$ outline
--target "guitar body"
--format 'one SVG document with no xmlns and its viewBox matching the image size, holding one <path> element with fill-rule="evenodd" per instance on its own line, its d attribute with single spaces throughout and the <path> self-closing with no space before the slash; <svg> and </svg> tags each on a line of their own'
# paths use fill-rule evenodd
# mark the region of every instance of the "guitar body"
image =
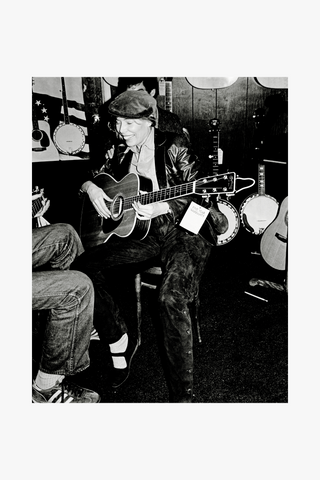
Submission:
<svg viewBox="0 0 320 480">
<path fill-rule="evenodd" d="M 82 207 L 80 225 L 80 236 L 85 248 L 91 247 L 105 242 L 113 235 L 124 238 L 131 236 L 136 239 L 140 240 L 146 237 L 149 231 L 151 222 L 150 220 L 139 220 L 134 209 L 129 206 L 124 208 L 123 215 L 117 219 L 116 214 L 113 218 L 105 219 L 99 216 L 96 211 L 87 195 L 85 195 Z M 103 189 L 108 196 L 112 199 L 134 197 L 139 195 L 140 190 L 150 191 L 152 185 L 152 181 L 144 183 L 144 179 L 132 173 L 125 176 L 122 180 L 118 182 L 109 175 L 104 173 L 96 175 L 93 181 L 98 186 Z"/>
<path fill-rule="evenodd" d="M 282 202 L 277 218 L 268 227 L 263 234 L 260 245 L 261 254 L 264 260 L 273 268 L 280 270 L 285 270 L 286 268 L 288 233 L 288 196 Z"/>
<path fill-rule="evenodd" d="M 186 79 L 190 85 L 196 88 L 203 89 L 212 89 L 223 88 L 228 87 L 235 83 L 238 78 L 239 77 L 186 77 Z"/>
<path fill-rule="evenodd" d="M 75 154 L 79 152 L 84 149 L 85 143 L 85 135 L 81 127 L 75 124 L 71 123 L 61 123 L 55 130 L 53 136 L 54 143 L 59 151 L 64 154 L 69 155 Z"/>
<path fill-rule="evenodd" d="M 276 199 L 268 195 L 256 193 L 248 197 L 242 203 L 240 207 L 240 215 L 241 221 L 246 230 L 251 233 L 257 235 L 261 235 L 264 231 L 271 223 L 275 218 L 277 214 L 279 205 Z"/>
<path fill-rule="evenodd" d="M 56 160 L 59 158 L 59 154 L 55 146 L 50 137 L 50 127 L 47 121 L 41 120 L 36 123 L 38 123 L 38 128 L 32 130 L 32 161 L 47 161 Z"/>
<path fill-rule="evenodd" d="M 240 220 L 239 215 L 235 207 L 229 202 L 223 199 L 219 198 L 218 197 L 217 202 L 219 210 L 227 217 L 228 223 L 228 227 L 227 231 L 223 234 L 218 235 L 217 242 L 217 246 L 224 245 L 228 243 L 235 237 L 239 230 L 240 224 Z"/>
</svg>

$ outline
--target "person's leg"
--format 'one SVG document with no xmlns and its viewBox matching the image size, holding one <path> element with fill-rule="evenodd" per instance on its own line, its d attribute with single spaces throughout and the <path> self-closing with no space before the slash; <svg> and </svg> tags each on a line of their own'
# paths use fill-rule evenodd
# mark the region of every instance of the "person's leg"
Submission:
<svg viewBox="0 0 320 480">
<path fill-rule="evenodd" d="M 112 238 L 107 242 L 87 250 L 73 263 L 71 267 L 86 273 L 92 281 L 95 290 L 94 325 L 98 333 L 101 341 L 110 351 L 114 368 L 112 373 L 111 384 L 113 388 L 117 388 L 128 378 L 132 358 L 137 348 L 137 340 L 128 335 L 128 330 L 117 305 L 108 291 L 108 283 L 112 282 L 112 278 L 105 278 L 112 274 L 112 267 L 117 267 L 142 262 L 150 258 L 157 256 L 159 252 L 159 247 L 152 237 L 149 237 L 143 241 L 137 241 L 129 239 L 122 239 Z"/>
<path fill-rule="evenodd" d="M 33 272 L 33 286 L 32 309 L 37 310 L 49 310 L 49 314 L 46 322 L 39 370 L 32 389 L 32 403 L 96 403 L 100 401 L 100 396 L 94 391 L 72 384 L 66 377 L 73 375 L 87 368 L 90 362 L 88 351 L 93 320 L 94 291 L 92 283 L 88 277 L 81 272 L 71 271 L 46 271 L 42 272 Z"/>
<path fill-rule="evenodd" d="M 52 269 L 67 270 L 75 259 L 75 258 L 84 252 L 84 249 L 77 233 L 71 225 L 63 223 L 59 223 L 50 225 L 32 230 L 32 266 L 34 270 L 48 263 Z"/>
<path fill-rule="evenodd" d="M 200 236 L 192 236 L 186 233 L 175 230 L 168 237 L 162 253 L 162 259 L 164 266 L 164 275 L 159 295 L 160 315 L 164 333 L 164 346 L 168 369 L 168 379 L 170 394 L 170 402 L 188 403 L 192 401 L 193 389 L 193 346 L 192 321 L 189 309 L 198 291 L 199 285 L 203 272 L 212 248 Z"/>
<path fill-rule="evenodd" d="M 48 310 L 49 312 L 45 328 L 40 368 L 42 372 L 58 375 L 73 375 L 87 368 L 90 364 L 88 351 L 93 320 L 94 292 L 92 282 L 85 274 L 75 271 L 42 271 L 33 273 L 32 280 L 32 310 Z"/>
</svg>

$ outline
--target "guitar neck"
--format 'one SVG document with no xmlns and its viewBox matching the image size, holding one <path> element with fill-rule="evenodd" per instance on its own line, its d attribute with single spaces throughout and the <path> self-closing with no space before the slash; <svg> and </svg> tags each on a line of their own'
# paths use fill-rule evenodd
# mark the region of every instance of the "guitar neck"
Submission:
<svg viewBox="0 0 320 480">
<path fill-rule="evenodd" d="M 212 161 L 212 173 L 213 175 L 217 175 L 219 170 L 219 165 L 218 161 L 219 161 L 218 157 L 219 139 L 219 132 L 217 132 L 213 134 L 213 139 L 212 137 L 213 142 L 213 146 Z"/>
<path fill-rule="evenodd" d="M 139 202 L 144 205 L 165 201 L 177 198 L 195 193 L 195 182 L 191 182 L 186 184 L 170 187 L 156 191 L 146 193 L 131 197 L 125 199 L 125 204 L 124 208 L 128 209 L 132 208 L 132 202 Z"/>
<path fill-rule="evenodd" d="M 261 195 L 265 195 L 265 165 L 261 164 L 259 164 L 258 167 L 258 194 Z"/>
<path fill-rule="evenodd" d="M 32 120 L 33 130 L 39 130 L 39 125 L 38 120 L 36 114 L 34 102 L 34 96 L 32 95 L 33 102 L 32 109 Z"/>
<path fill-rule="evenodd" d="M 215 176 L 203 178 L 188 183 L 165 188 L 155 191 L 128 197 L 123 199 L 124 210 L 132 209 L 133 202 L 139 202 L 144 205 L 161 202 L 193 194 L 204 196 L 213 195 L 218 195 L 219 193 L 234 192 L 235 182 L 235 174 L 233 173 L 223 174 Z"/>
<path fill-rule="evenodd" d="M 68 106 L 66 93 L 65 82 L 64 77 L 61 77 L 62 96 L 62 103 L 64 115 L 64 121 L 67 125 L 68 124 L 70 123 L 69 119 Z"/>
<path fill-rule="evenodd" d="M 210 120 L 209 124 L 212 128 L 208 131 L 212 134 L 212 155 L 209 155 L 209 157 L 212 161 L 212 173 L 213 175 L 217 175 L 219 171 L 219 126 L 220 122 L 216 119 L 211 119 L 213 120 Z"/>
<path fill-rule="evenodd" d="M 165 84 L 165 109 L 171 112 L 172 112 L 172 79 L 166 79 Z"/>
<path fill-rule="evenodd" d="M 32 218 L 34 218 L 36 214 L 40 211 L 43 206 L 42 202 L 42 198 L 40 197 L 32 201 Z"/>
</svg>

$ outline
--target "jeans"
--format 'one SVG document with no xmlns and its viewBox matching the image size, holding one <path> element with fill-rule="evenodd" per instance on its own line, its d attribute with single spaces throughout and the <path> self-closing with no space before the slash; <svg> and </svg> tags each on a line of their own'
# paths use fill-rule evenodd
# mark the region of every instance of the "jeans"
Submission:
<svg viewBox="0 0 320 480">
<path fill-rule="evenodd" d="M 86 273 L 92 280 L 95 290 L 95 300 L 94 323 L 101 339 L 111 343 L 116 342 L 127 329 L 126 325 L 121 316 L 118 308 L 106 289 L 106 269 L 119 265 L 138 263 L 156 257 L 160 258 L 164 274 L 159 293 L 159 312 L 162 325 L 170 395 L 170 402 L 191 402 L 193 391 L 193 343 L 191 317 L 189 307 L 192 303 L 198 290 L 200 280 L 211 251 L 211 246 L 199 236 L 190 234 L 177 228 L 171 223 L 164 222 L 155 232 L 151 232 L 144 240 L 120 239 L 114 236 L 105 243 L 89 249 L 77 259 L 71 268 L 76 268 Z"/>
<path fill-rule="evenodd" d="M 40 366 L 40 370 L 47 373 L 65 375 L 73 375 L 86 369 L 90 363 L 88 351 L 93 322 L 94 294 L 92 282 L 84 273 L 69 270 L 70 265 L 84 250 L 80 239 L 73 227 L 67 224 L 59 223 L 32 230 L 32 310 L 50 310 L 45 327 Z M 44 266 L 51 269 L 43 270 Z M 42 266 L 40 270 L 34 270 Z"/>
</svg>

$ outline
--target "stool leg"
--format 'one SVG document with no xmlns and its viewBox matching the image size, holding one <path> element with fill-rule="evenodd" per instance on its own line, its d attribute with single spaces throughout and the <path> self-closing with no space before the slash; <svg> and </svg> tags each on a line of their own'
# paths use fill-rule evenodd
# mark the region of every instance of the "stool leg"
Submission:
<svg viewBox="0 0 320 480">
<path fill-rule="evenodd" d="M 135 287 L 137 306 L 137 321 L 138 341 L 138 346 L 142 345 L 141 344 L 141 321 L 142 317 L 141 312 L 141 274 L 138 273 L 135 277 Z"/>
</svg>

